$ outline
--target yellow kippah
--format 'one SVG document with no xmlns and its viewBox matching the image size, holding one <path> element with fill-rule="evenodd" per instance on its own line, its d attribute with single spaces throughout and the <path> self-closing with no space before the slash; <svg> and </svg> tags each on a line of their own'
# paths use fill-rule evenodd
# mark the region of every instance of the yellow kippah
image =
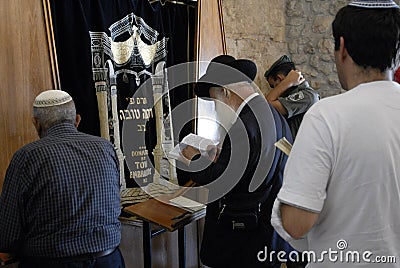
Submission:
<svg viewBox="0 0 400 268">
<path fill-rule="evenodd" d="M 66 92 L 61 90 L 48 90 L 39 94 L 35 99 L 35 100 L 33 104 L 34 107 L 48 107 L 60 105 L 67 103 L 71 101 L 72 101 L 72 97 Z"/>
<path fill-rule="evenodd" d="M 399 6 L 392 0 L 354 0 L 349 3 L 350 6 L 354 6 L 364 8 L 399 8 Z"/>
</svg>

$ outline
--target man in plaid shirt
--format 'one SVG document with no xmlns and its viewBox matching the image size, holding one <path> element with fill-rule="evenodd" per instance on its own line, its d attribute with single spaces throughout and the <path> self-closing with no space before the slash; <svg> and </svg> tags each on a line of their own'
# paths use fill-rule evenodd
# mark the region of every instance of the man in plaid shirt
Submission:
<svg viewBox="0 0 400 268">
<path fill-rule="evenodd" d="M 15 153 L 7 170 L 0 201 L 0 251 L 10 253 L 20 260 L 19 267 L 113 267 L 124 267 L 123 258 L 118 248 L 121 236 L 120 223 L 118 219 L 120 212 L 119 176 L 118 160 L 112 144 L 104 139 L 79 132 L 76 128 L 80 120 L 80 116 L 76 114 L 74 102 L 69 94 L 60 90 L 47 90 L 37 96 L 33 105 L 33 122 L 41 139 L 24 146 Z"/>
</svg>

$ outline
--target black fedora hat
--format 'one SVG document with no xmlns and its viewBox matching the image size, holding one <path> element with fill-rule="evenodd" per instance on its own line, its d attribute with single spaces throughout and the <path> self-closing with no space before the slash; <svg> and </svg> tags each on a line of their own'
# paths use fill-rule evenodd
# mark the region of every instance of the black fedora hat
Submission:
<svg viewBox="0 0 400 268">
<path fill-rule="evenodd" d="M 257 72 L 257 68 L 254 62 L 250 60 L 244 59 L 236 59 L 229 55 L 220 55 L 211 60 L 211 61 L 207 68 L 206 72 L 197 82 L 195 86 L 195 94 L 199 97 L 210 97 L 209 91 L 210 87 L 218 87 L 223 86 L 234 83 L 241 82 L 252 82 L 256 76 Z"/>
</svg>

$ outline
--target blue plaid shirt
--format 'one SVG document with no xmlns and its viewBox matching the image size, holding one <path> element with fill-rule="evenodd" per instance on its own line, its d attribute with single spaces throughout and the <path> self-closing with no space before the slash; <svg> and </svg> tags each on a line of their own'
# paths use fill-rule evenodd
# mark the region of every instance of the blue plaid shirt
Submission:
<svg viewBox="0 0 400 268">
<path fill-rule="evenodd" d="M 64 257 L 106 250 L 118 246 L 121 238 L 119 217 L 120 209 L 119 176 L 118 161 L 112 144 L 104 139 L 78 132 L 72 124 L 62 123 L 49 129 L 46 136 L 39 140 L 23 147 L 16 152 L 7 170 L 0 201 L 0 251 L 16 253 L 20 256 L 51 257 Z"/>
</svg>

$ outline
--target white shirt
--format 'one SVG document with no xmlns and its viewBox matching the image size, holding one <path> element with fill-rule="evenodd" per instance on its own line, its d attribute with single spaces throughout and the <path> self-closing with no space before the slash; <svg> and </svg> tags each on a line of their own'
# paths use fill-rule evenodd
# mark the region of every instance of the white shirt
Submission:
<svg viewBox="0 0 400 268">
<path fill-rule="evenodd" d="M 394 256 L 400 264 L 400 87 L 396 82 L 379 81 L 360 85 L 343 94 L 323 99 L 312 107 L 305 115 L 285 169 L 283 185 L 278 195 L 278 201 L 308 210 L 320 213 L 318 221 L 307 235 L 309 250 L 319 253 L 331 249 L 340 253 L 355 251 L 359 253 L 361 261 L 363 252 L 372 252 L 367 258 L 374 261 L 377 256 Z M 326 255 L 323 263 L 310 263 L 308 267 L 353 267 L 355 262 L 338 261 L 332 262 Z M 382 264 L 370 263 L 368 267 L 381 267 Z M 395 264 L 386 264 L 382 267 L 396 267 Z M 275 226 L 277 216 L 275 212 Z M 344 244 L 348 245 L 342 250 Z M 352 260 L 350 256 L 346 260 Z M 337 244 L 344 241 L 341 245 Z"/>
</svg>

